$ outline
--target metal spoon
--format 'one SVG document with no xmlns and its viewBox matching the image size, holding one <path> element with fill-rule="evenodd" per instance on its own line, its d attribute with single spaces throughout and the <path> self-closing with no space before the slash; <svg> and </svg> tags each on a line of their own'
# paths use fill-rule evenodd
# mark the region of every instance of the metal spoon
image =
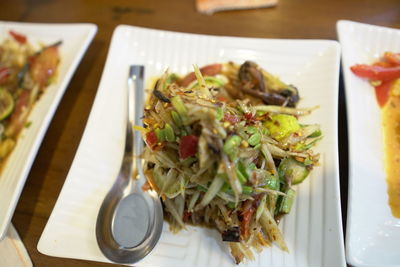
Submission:
<svg viewBox="0 0 400 267">
<path fill-rule="evenodd" d="M 130 264 L 137 262 L 150 253 L 160 238 L 163 222 L 163 214 L 161 202 L 155 191 L 150 190 L 143 192 L 141 188 L 145 182 L 145 178 L 140 167 L 142 161 L 136 156 L 140 155 L 142 144 L 140 135 L 137 131 L 133 131 L 132 126 L 141 124 L 140 118 L 143 111 L 143 93 L 144 67 L 135 65 L 130 66 L 128 82 L 128 108 L 125 150 L 120 170 L 116 180 L 111 189 L 106 196 L 99 211 L 96 226 L 96 236 L 98 245 L 105 256 L 110 260 L 117 263 Z M 131 178 L 138 177 L 137 181 Z"/>
</svg>

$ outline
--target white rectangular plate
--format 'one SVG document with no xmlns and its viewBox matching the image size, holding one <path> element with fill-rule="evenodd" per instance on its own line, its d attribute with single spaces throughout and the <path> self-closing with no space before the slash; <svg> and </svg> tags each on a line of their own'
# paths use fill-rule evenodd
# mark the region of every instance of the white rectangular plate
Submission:
<svg viewBox="0 0 400 267">
<path fill-rule="evenodd" d="M 162 74 L 168 66 L 171 71 L 183 74 L 191 70 L 192 64 L 202 65 L 217 62 L 253 60 L 266 69 L 299 87 L 302 97 L 301 106 L 320 105 L 320 109 L 304 120 L 321 123 L 325 137 L 318 147 L 321 153 L 322 163 L 305 183 L 298 187 L 298 198 L 290 215 L 285 218 L 281 224 L 290 253 L 281 252 L 277 247 L 267 248 L 252 261 L 246 261 L 242 266 L 344 266 L 344 254 L 338 184 L 337 114 L 338 78 L 340 51 L 338 43 L 334 41 L 314 40 L 274 40 L 209 36 L 163 31 L 127 26 L 119 26 L 114 33 L 106 64 L 96 98 L 80 145 L 62 191 L 38 244 L 38 250 L 47 255 L 107 262 L 97 246 L 95 234 L 96 217 L 103 199 L 113 182 L 119 169 L 123 151 L 126 102 L 124 98 L 126 90 L 126 82 L 129 64 L 144 64 L 146 68 L 146 79 Z M 136 266 L 234 266 L 234 262 L 217 232 L 201 228 L 192 227 L 175 235 L 170 232 L 166 222 L 161 238 L 153 253 Z"/>
<path fill-rule="evenodd" d="M 393 29 L 348 21 L 338 21 L 337 26 L 338 34 L 342 49 L 343 68 L 347 106 L 349 141 L 349 181 L 346 243 L 347 261 L 351 264 L 357 266 L 400 266 L 400 220 L 392 216 L 388 205 L 387 188 L 384 167 L 383 143 L 381 129 L 380 110 L 375 98 L 374 88 L 366 81 L 355 76 L 350 70 L 350 66 L 356 64 L 371 63 L 382 55 L 386 51 L 400 52 L 400 30 Z"/>
<path fill-rule="evenodd" d="M 26 35 L 30 43 L 37 46 L 40 44 L 52 44 L 60 40 L 64 41 L 59 48 L 61 59 L 58 75 L 55 83 L 50 85 L 40 99 L 35 105 L 28 118 L 31 123 L 30 127 L 23 129 L 20 135 L 16 146 L 8 158 L 5 166 L 0 175 L 0 240 L 4 237 L 30 169 L 39 147 L 60 100 L 71 78 L 83 55 L 94 36 L 97 30 L 97 26 L 92 24 L 49 24 L 6 22 L 0 20 L 0 41 L 9 36 L 8 31 L 11 29 L 22 34 Z"/>
</svg>

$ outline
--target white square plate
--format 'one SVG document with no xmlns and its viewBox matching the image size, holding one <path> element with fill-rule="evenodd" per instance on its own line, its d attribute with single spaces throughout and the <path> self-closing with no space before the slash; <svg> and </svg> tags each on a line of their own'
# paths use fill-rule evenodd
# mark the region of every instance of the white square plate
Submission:
<svg viewBox="0 0 400 267">
<path fill-rule="evenodd" d="M 95 228 L 97 214 L 104 197 L 112 184 L 119 169 L 123 151 L 126 102 L 124 98 L 126 90 L 126 82 L 129 64 L 145 64 L 147 78 L 162 74 L 168 66 L 171 71 L 183 74 L 191 70 L 192 64 L 204 65 L 215 62 L 225 62 L 230 60 L 240 63 L 247 59 L 255 61 L 268 70 L 298 87 L 303 98 L 301 102 L 302 106 L 320 105 L 320 108 L 304 120 L 321 123 L 325 137 L 318 147 L 322 157 L 322 163 L 302 185 L 298 187 L 298 197 L 290 215 L 286 217 L 281 224 L 290 253 L 281 252 L 277 247 L 267 248 L 252 261 L 246 261 L 242 266 L 316 266 L 345 266 L 338 183 L 337 118 L 338 78 L 340 51 L 338 43 L 334 41 L 314 40 L 280 40 L 222 37 L 162 31 L 129 26 L 118 26 L 114 33 L 107 60 L 96 98 L 81 142 L 66 181 L 53 211 L 38 244 L 38 250 L 47 255 L 107 262 L 97 246 Z M 210 230 L 192 227 L 175 235 L 169 232 L 166 222 L 161 238 L 153 253 L 136 266 L 235 266 L 234 262 L 218 234 Z"/>
<path fill-rule="evenodd" d="M 343 68 L 347 106 L 349 141 L 349 182 L 346 242 L 347 261 L 351 264 L 357 266 L 400 266 L 400 220 L 392 216 L 388 203 L 386 179 L 384 170 L 383 143 L 381 131 L 381 123 L 379 106 L 376 101 L 374 89 L 366 81 L 355 76 L 350 70 L 350 66 L 359 63 L 371 63 L 382 55 L 386 51 L 400 52 L 400 30 L 347 21 L 338 21 L 337 26 L 338 34 L 342 49 Z"/>
<path fill-rule="evenodd" d="M 30 169 L 39 147 L 60 100 L 71 78 L 83 55 L 94 36 L 97 30 L 97 26 L 92 24 L 48 24 L 8 22 L 0 21 L 0 41 L 9 36 L 8 31 L 11 29 L 22 34 L 26 35 L 29 41 L 32 45 L 45 44 L 52 44 L 60 40 L 64 41 L 59 48 L 61 59 L 58 75 L 56 82 L 50 85 L 40 99 L 35 105 L 28 118 L 31 123 L 30 127 L 23 129 L 20 135 L 16 146 L 10 155 L 0 175 L 0 240 L 4 237 Z"/>
</svg>

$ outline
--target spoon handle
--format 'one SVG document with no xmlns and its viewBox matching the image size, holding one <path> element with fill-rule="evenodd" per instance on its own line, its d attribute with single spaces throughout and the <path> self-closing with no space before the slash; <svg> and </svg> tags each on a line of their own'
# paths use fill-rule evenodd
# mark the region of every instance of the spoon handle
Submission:
<svg viewBox="0 0 400 267">
<path fill-rule="evenodd" d="M 127 132 L 127 136 L 131 136 L 128 133 L 130 130 L 131 132 L 134 125 L 141 126 L 141 119 L 143 111 L 144 95 L 144 91 L 137 88 L 143 88 L 144 82 L 144 66 L 140 65 L 132 65 L 129 70 L 128 85 L 128 94 L 127 99 L 128 109 Z M 130 140 L 131 143 L 133 141 L 135 152 L 134 150 L 134 155 L 139 155 L 141 150 L 140 143 L 140 135 L 137 131 L 133 131 L 133 140 Z"/>
<path fill-rule="evenodd" d="M 132 131 L 132 126 L 142 126 L 142 119 L 144 104 L 144 66 L 140 65 L 131 65 L 129 69 L 128 86 L 128 120 L 127 131 Z M 138 178 L 138 170 L 141 163 L 139 155 L 141 154 L 143 144 L 140 133 L 137 131 L 133 131 L 132 135 L 133 146 L 132 173 L 131 177 Z M 145 182 L 144 179 L 140 179 L 145 177 L 139 176 L 139 179 L 135 182 L 135 186 L 131 189 L 136 192 L 143 184 Z"/>
</svg>

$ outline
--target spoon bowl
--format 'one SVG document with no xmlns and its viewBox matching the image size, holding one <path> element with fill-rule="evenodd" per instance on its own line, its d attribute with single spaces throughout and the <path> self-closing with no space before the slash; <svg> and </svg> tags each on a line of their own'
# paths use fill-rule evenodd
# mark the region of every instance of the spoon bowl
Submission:
<svg viewBox="0 0 400 267">
<path fill-rule="evenodd" d="M 104 199 L 99 211 L 96 224 L 96 236 L 99 247 L 103 254 L 111 261 L 116 263 L 129 264 L 136 263 L 150 253 L 157 243 L 161 235 L 163 223 L 163 214 L 161 202 L 156 192 L 151 189 L 145 192 L 141 189 L 146 180 L 142 171 L 140 156 L 142 145 L 140 134 L 132 129 L 132 125 L 141 125 L 140 117 L 143 111 L 143 93 L 144 67 L 136 65 L 130 66 L 128 82 L 128 99 L 127 122 L 125 146 L 124 154 L 120 170 L 112 187 Z"/>
</svg>

